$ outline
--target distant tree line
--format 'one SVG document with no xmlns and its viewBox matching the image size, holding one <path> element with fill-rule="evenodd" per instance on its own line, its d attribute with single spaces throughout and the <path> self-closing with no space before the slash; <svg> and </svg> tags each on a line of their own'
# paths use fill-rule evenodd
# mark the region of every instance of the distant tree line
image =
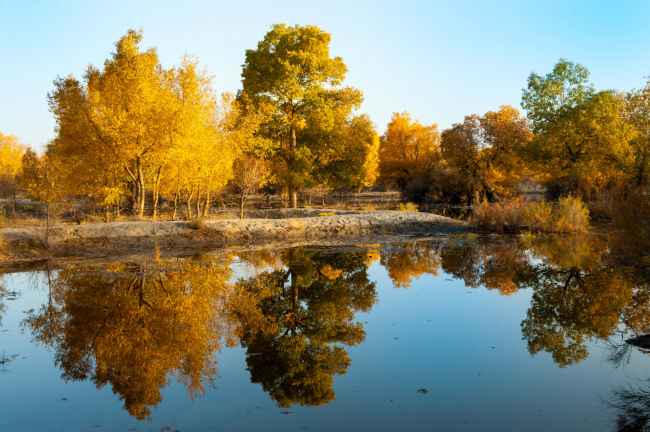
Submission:
<svg viewBox="0 0 650 432">
<path fill-rule="evenodd" d="M 446 203 L 469 203 L 477 199 L 493 200 L 511 195 L 524 177 L 541 180 L 553 198 L 569 194 L 587 197 L 612 186 L 642 187 L 647 184 L 650 159 L 650 80 L 643 88 L 621 93 L 613 90 L 596 91 L 584 66 L 561 59 L 545 77 L 532 72 L 521 99 L 526 116 L 507 104 L 481 116 L 474 114 L 440 132 L 436 124 L 424 125 L 406 113 L 394 113 L 382 137 L 368 115 L 357 113 L 364 96 L 358 89 L 342 86 L 348 68 L 340 57 L 329 56 L 330 35 L 315 26 L 274 25 L 255 49 L 247 50 L 242 72 L 242 88 L 236 95 L 215 93 L 211 75 L 192 57 L 184 55 L 179 65 L 166 70 L 159 62 L 156 48 L 141 49 L 142 33 L 131 30 L 116 43 L 116 49 L 99 69 L 90 65 L 81 80 L 71 76 L 57 78 L 47 100 L 56 121 L 56 134 L 40 156 L 13 136 L 0 135 L 0 195 L 14 205 L 20 189 L 44 203 L 70 203 L 82 201 L 156 219 L 162 197 L 173 208 L 172 217 L 177 219 L 179 206 L 186 205 L 189 217 L 206 215 L 212 203 L 227 187 L 236 192 L 241 204 L 260 187 L 269 184 L 284 191 L 291 208 L 298 207 L 297 193 L 303 189 L 352 190 L 377 185 L 399 189 L 416 201 L 426 199 Z"/>
</svg>

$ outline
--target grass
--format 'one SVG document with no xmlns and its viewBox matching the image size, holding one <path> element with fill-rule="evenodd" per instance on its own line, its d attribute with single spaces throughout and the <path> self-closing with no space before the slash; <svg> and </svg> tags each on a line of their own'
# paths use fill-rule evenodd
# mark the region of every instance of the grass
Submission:
<svg viewBox="0 0 650 432">
<path fill-rule="evenodd" d="M 540 232 L 562 233 L 583 232 L 587 230 L 589 225 L 589 211 L 583 202 L 578 198 L 568 196 L 560 199 L 557 203 L 543 202 L 534 202 L 526 201 L 521 198 L 493 203 L 482 202 L 475 204 L 473 208 L 472 223 L 476 229 L 484 231 L 501 232 L 515 232 L 526 231 L 530 234 Z"/>
</svg>

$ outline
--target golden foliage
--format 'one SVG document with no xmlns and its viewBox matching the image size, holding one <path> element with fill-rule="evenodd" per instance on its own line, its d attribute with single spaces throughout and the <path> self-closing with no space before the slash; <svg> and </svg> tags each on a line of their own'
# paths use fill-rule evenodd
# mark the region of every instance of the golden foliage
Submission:
<svg viewBox="0 0 650 432">
<path fill-rule="evenodd" d="M 491 199 L 495 194 L 502 195 L 507 195 L 512 185 L 518 181 L 525 172 L 517 155 L 516 150 L 531 138 L 531 133 L 526 118 L 522 118 L 518 110 L 505 104 L 496 112 L 489 111 L 483 116 L 473 115 L 465 117 L 464 123 L 454 125 L 442 132 L 441 148 L 445 161 L 453 172 L 457 175 L 471 179 L 476 190 Z"/>
<path fill-rule="evenodd" d="M 382 181 L 400 186 L 403 186 L 418 174 L 429 172 L 441 166 L 442 158 L 440 151 L 440 135 L 436 124 L 427 126 L 420 124 L 418 120 L 412 121 L 408 112 L 399 113 L 394 112 L 385 132 L 380 139 L 380 169 Z"/>
</svg>

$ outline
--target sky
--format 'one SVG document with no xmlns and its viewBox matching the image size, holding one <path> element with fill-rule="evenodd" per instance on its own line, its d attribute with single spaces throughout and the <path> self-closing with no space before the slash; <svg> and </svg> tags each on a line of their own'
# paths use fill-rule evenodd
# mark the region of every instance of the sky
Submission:
<svg viewBox="0 0 650 432">
<path fill-rule="evenodd" d="M 650 1 L 553 1 L 409 1 L 355 0 L 245 1 L 78 1 L 0 0 L 0 133 L 16 136 L 39 151 L 54 135 L 55 122 L 45 99 L 57 76 L 73 75 L 80 79 L 89 64 L 100 68 L 114 50 L 114 43 L 131 28 L 144 30 L 143 48 L 156 46 L 163 67 L 177 66 L 183 53 L 193 54 L 212 73 L 216 92 L 236 92 L 241 86 L 241 67 L 247 49 L 253 49 L 274 23 L 315 25 L 332 35 L 330 54 L 342 57 L 349 70 L 344 84 L 361 89 L 365 99 L 359 113 L 369 113 L 381 135 L 394 112 L 408 111 L 412 118 L 444 129 L 474 113 L 481 115 L 506 103 L 520 109 L 521 93 L 531 72 L 547 75 L 561 57 L 588 66 L 595 88 L 625 91 L 643 86 L 650 71 Z"/>
</svg>

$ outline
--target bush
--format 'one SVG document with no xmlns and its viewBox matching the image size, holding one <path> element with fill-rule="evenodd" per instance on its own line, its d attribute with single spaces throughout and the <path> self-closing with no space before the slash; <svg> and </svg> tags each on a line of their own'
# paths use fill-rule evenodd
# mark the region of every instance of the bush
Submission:
<svg viewBox="0 0 650 432">
<path fill-rule="evenodd" d="M 331 212 L 328 212 L 324 213 L 320 213 L 316 216 L 322 217 L 329 216 L 334 216 L 335 214 Z"/>
<path fill-rule="evenodd" d="M 199 230 L 203 230 L 207 229 L 207 227 L 206 220 L 202 218 L 193 218 L 190 222 L 190 226 L 192 229 Z"/>
<path fill-rule="evenodd" d="M 410 202 L 406 202 L 408 203 L 398 203 L 395 210 L 398 211 L 417 212 L 418 210 L 418 205 L 415 204 Z"/>
<path fill-rule="evenodd" d="M 569 196 L 561 198 L 553 210 L 554 232 L 584 232 L 588 227 L 589 215 L 589 211 L 582 201 L 581 199 Z"/>
<path fill-rule="evenodd" d="M 472 223 L 476 229 L 498 232 L 518 232 L 525 229 L 531 232 L 553 232 L 557 233 L 582 232 L 588 229 L 589 211 L 580 198 L 568 196 L 560 199 L 555 205 L 548 202 L 535 202 L 525 201 L 521 198 L 489 204 L 485 201 L 475 204 L 473 208 Z"/>
<path fill-rule="evenodd" d="M 473 206 L 472 223 L 477 228 L 483 230 L 499 232 L 514 232 L 519 230 L 523 224 L 522 220 L 525 204 L 521 198 L 504 202 L 489 203 L 485 200 L 477 203 Z"/>
</svg>

